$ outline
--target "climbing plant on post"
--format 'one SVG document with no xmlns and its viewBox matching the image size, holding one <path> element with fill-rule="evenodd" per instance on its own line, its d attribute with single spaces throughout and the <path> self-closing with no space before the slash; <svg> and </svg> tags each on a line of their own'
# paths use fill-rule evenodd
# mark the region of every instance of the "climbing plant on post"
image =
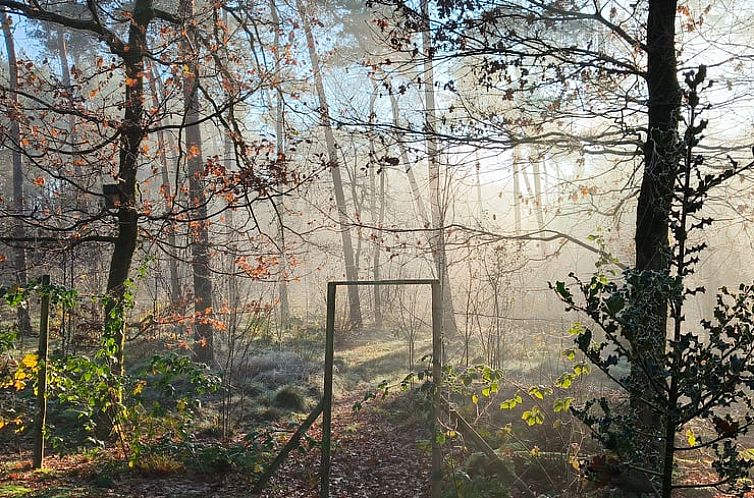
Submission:
<svg viewBox="0 0 754 498">
<path fill-rule="evenodd" d="M 729 157 L 725 168 L 716 167 L 696 151 L 708 122 L 701 118 L 700 92 L 713 83 L 705 83 L 707 69 L 703 66 L 685 74 L 686 91 L 685 133 L 672 154 L 676 158 L 668 224 L 672 240 L 669 249 L 669 268 L 657 270 L 633 268 L 624 270 L 621 278 L 613 279 L 602 271 L 584 282 L 571 273 L 577 289 L 576 296 L 563 281 L 551 286 L 570 310 L 579 310 L 591 320 L 591 324 L 576 324 L 572 329 L 578 349 L 598 368 L 617 384 L 632 401 L 630 411 L 622 404 L 604 397 L 587 401 L 583 406 L 571 408 L 572 412 L 591 429 L 593 436 L 617 457 L 613 473 L 640 476 L 646 492 L 669 498 L 674 489 L 693 487 L 728 487 L 737 491 L 749 488 L 748 472 L 754 465 L 754 458 L 737 446 L 737 438 L 748 431 L 754 422 L 754 400 L 746 394 L 754 384 L 754 285 L 741 285 L 736 292 L 721 288 L 712 318 L 702 320 L 693 328 L 685 325 L 684 308 L 687 301 L 706 289 L 689 286 L 687 281 L 707 244 L 694 241 L 694 234 L 711 225 L 712 219 L 704 216 L 703 206 L 710 192 L 726 180 L 753 167 L 754 163 L 740 164 Z M 715 456 L 712 466 L 718 480 L 696 484 L 684 484 L 673 474 L 678 453 L 706 450 Z M 659 302 L 668 304 L 670 329 L 659 352 L 646 348 L 646 342 L 656 330 L 653 311 Z M 641 444 L 647 439 L 641 418 L 648 413 L 657 421 L 658 432 L 652 436 L 660 444 Z M 690 426 L 692 421 L 704 421 L 706 430 L 700 433 Z M 660 467 L 648 468 L 645 462 L 660 462 Z M 734 415 L 729 408 L 733 405 L 739 406 Z"/>
</svg>

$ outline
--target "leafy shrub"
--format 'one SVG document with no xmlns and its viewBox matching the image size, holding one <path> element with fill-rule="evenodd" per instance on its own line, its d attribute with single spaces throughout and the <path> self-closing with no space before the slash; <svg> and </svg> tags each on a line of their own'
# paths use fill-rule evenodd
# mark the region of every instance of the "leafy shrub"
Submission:
<svg viewBox="0 0 754 498">
<path fill-rule="evenodd" d="M 688 278 L 706 247 L 706 243 L 694 243 L 688 236 L 712 223 L 712 219 L 702 216 L 702 209 L 711 189 L 732 177 L 754 167 L 754 161 L 742 166 L 730 158 L 724 167 L 710 166 L 704 156 L 694 153 L 708 122 L 699 118 L 699 92 L 704 89 L 706 70 L 702 65 L 698 71 L 686 72 L 688 114 L 686 131 L 674 158 L 675 187 L 667 194 L 670 210 L 667 221 L 673 240 L 667 251 L 668 267 L 657 271 L 628 268 L 619 276 L 599 272 L 586 281 L 573 276 L 575 291 L 561 281 L 552 286 L 569 310 L 579 311 L 591 321 L 572 328 L 576 346 L 591 363 L 609 377 L 630 399 L 631 411 L 623 409 L 624 402 L 601 397 L 569 409 L 592 430 L 593 435 L 616 459 L 618 470 L 644 486 L 643 492 L 669 498 L 677 488 L 712 487 L 741 494 L 754 486 L 749 473 L 754 467 L 754 460 L 739 444 L 738 438 L 747 433 L 754 422 L 754 401 L 750 394 L 754 388 L 754 313 L 754 285 L 740 285 L 737 293 L 720 288 L 712 316 L 702 319 L 697 326 L 686 325 L 685 308 L 687 301 L 706 289 L 689 286 Z M 697 484 L 677 483 L 677 456 L 689 451 L 705 453 L 716 476 Z M 712 430 L 697 434 L 694 429 L 704 420 Z M 628 371 L 620 365 L 631 365 Z"/>
<path fill-rule="evenodd" d="M 189 460 L 187 464 L 192 470 L 200 474 L 213 475 L 231 472 L 237 472 L 248 473 L 258 471 L 261 465 L 260 460 L 260 455 L 242 445 L 238 444 L 229 447 L 217 446 L 209 446 L 200 448 L 196 453 L 195 457 Z"/>
</svg>

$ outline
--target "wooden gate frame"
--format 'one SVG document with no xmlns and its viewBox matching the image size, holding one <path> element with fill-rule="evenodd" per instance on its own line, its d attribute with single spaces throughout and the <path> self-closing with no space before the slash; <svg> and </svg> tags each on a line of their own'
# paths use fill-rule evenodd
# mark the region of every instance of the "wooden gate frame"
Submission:
<svg viewBox="0 0 754 498">
<path fill-rule="evenodd" d="M 338 286 L 422 285 L 430 285 L 432 293 L 432 374 L 434 384 L 433 397 L 432 452 L 432 465 L 430 485 L 430 498 L 441 498 L 442 458 L 438 434 L 441 409 L 440 403 L 442 372 L 441 362 L 443 334 L 443 316 L 442 295 L 440 281 L 436 279 L 396 279 L 394 280 L 359 281 L 328 281 L 327 292 L 327 303 L 324 382 L 322 403 L 323 407 L 321 462 L 320 473 L 320 498 L 329 498 L 329 481 L 331 465 L 331 427 L 332 419 L 334 340 L 336 290 Z"/>
</svg>

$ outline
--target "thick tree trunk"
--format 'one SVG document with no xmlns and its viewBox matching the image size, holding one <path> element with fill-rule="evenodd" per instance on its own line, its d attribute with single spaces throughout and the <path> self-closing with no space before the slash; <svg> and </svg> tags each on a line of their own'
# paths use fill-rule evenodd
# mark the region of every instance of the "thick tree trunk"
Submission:
<svg viewBox="0 0 754 498">
<path fill-rule="evenodd" d="M 18 217 L 23 216 L 24 207 L 23 174 L 23 166 L 20 145 L 21 140 L 19 119 L 21 115 L 18 105 L 18 71 L 14 39 L 11 29 L 11 18 L 4 11 L 1 18 L 9 68 L 9 86 L 11 102 L 18 115 L 10 118 L 10 138 L 12 142 L 12 195 L 13 209 Z M 26 249 L 20 245 L 14 249 L 14 261 L 16 282 L 22 287 L 27 284 L 27 272 Z M 17 306 L 17 326 L 22 337 L 28 337 L 32 332 L 32 326 L 27 306 Z M 25 232 L 20 218 L 13 221 L 13 236 L 17 238 L 23 238 Z"/>
<path fill-rule="evenodd" d="M 345 262 L 346 278 L 350 280 L 358 280 L 358 273 L 355 261 L 350 229 L 347 214 L 345 197 L 334 137 L 330 117 L 328 104 L 324 88 L 320 62 L 312 32 L 308 13 L 300 0 L 297 0 L 296 5 L 303 22 L 319 105 L 321 124 L 323 126 L 329 162 L 329 167 L 332 177 L 341 235 Z M 362 325 L 362 316 L 358 286 L 348 286 L 349 306 L 349 316 L 352 327 L 359 329 Z"/>
<path fill-rule="evenodd" d="M 451 289 L 448 277 L 447 257 L 445 243 L 445 201 L 441 184 L 437 139 L 435 135 L 437 128 L 434 81 L 434 67 L 433 63 L 434 49 L 432 45 L 429 21 L 429 0 L 422 0 L 421 5 L 423 21 L 422 40 L 424 55 L 425 129 L 429 172 L 430 202 L 432 225 L 436 232 L 431 242 L 435 255 L 436 273 L 440 283 L 443 295 L 443 322 L 444 332 L 450 336 L 455 336 L 457 332 Z"/>
<path fill-rule="evenodd" d="M 669 268 L 668 215 L 672 198 L 676 166 L 674 151 L 677 140 L 678 113 L 680 108 L 682 94 L 678 80 L 675 47 L 675 30 L 676 0 L 651 0 L 650 4 L 647 37 L 648 61 L 647 73 L 648 99 L 648 134 L 644 149 L 644 172 L 637 209 L 636 250 L 636 269 L 664 271 Z"/>
<path fill-rule="evenodd" d="M 198 93 L 199 83 L 199 70 L 195 60 L 196 55 L 192 53 L 193 37 L 190 31 L 186 31 L 187 40 L 183 42 L 181 48 L 189 71 L 184 73 L 183 84 L 185 115 L 184 143 L 189 184 L 189 202 L 193 220 L 190 226 L 190 231 L 194 296 L 194 329 L 195 343 L 193 351 L 195 360 L 211 365 L 214 359 L 213 340 L 214 331 L 212 316 L 212 282 L 210 272 L 209 237 L 207 213 L 207 202 L 204 190 L 204 169 Z M 179 10 L 181 17 L 186 20 L 192 19 L 194 14 L 194 0 L 181 0 Z"/>
<path fill-rule="evenodd" d="M 121 198 L 117 213 L 118 231 L 112 254 L 106 291 L 109 298 L 105 307 L 105 339 L 114 341 L 115 360 L 112 366 L 114 374 L 121 376 L 124 372 L 125 331 L 125 320 L 120 315 L 126 290 L 126 284 L 136 246 L 138 222 L 136 206 L 136 182 L 141 143 L 147 134 L 143 123 L 144 111 L 144 60 L 147 50 L 147 27 L 153 17 L 152 0 L 137 0 L 134 5 L 133 15 L 129 30 L 128 44 L 129 49 L 123 56 L 126 83 L 124 105 L 124 117 L 121 127 L 121 138 L 119 159 L 118 184 Z"/>
<path fill-rule="evenodd" d="M 644 148 L 644 170 L 637 208 L 636 242 L 636 269 L 642 271 L 669 272 L 671 257 L 668 238 L 668 226 L 677 166 L 677 130 L 682 94 L 678 80 L 675 42 L 676 0 L 650 0 L 647 28 L 647 47 L 648 61 L 646 77 L 648 89 L 648 134 Z M 663 449 L 652 441 L 663 441 L 662 427 L 664 422 L 642 399 L 659 390 L 651 388 L 651 383 L 656 381 L 662 356 L 665 352 L 668 306 L 667 301 L 659 301 L 646 311 L 653 318 L 646 323 L 653 324 L 639 336 L 631 339 L 635 355 L 643 360 L 632 362 L 632 379 L 645 394 L 633 397 L 630 404 L 638 415 L 642 431 L 646 435 L 648 454 L 645 464 L 651 468 L 659 468 L 662 464 L 660 457 Z M 672 438 L 668 438 L 663 444 L 673 444 Z"/>
</svg>

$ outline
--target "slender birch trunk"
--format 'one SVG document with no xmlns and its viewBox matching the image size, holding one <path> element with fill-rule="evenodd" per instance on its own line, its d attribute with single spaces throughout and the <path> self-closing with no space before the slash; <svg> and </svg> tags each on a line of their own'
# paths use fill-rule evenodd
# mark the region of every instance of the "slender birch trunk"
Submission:
<svg viewBox="0 0 754 498">
<path fill-rule="evenodd" d="M 435 261 L 437 277 L 440 281 L 443 295 L 443 326 L 446 334 L 453 336 L 457 334 L 457 329 L 450 285 L 448 277 L 447 258 L 445 243 L 445 208 L 440 176 L 438 147 L 436 135 L 437 125 L 434 83 L 434 49 L 432 45 L 429 21 L 429 0 L 422 0 L 421 5 L 423 19 L 422 40 L 424 55 L 425 130 L 429 172 L 430 203 L 432 222 L 432 226 L 436 232 L 431 244 L 436 255 Z"/>
<path fill-rule="evenodd" d="M 10 98 L 13 106 L 18 115 L 10 118 L 10 136 L 12 143 L 12 196 L 13 208 L 17 216 L 23 216 L 24 209 L 23 164 L 20 148 L 21 137 L 19 120 L 20 116 L 19 102 L 17 93 L 18 85 L 18 71 L 15 47 L 15 43 L 11 29 L 11 19 L 6 13 L 2 12 L 2 23 L 9 68 L 9 82 Z M 21 243 L 14 250 L 14 261 L 16 281 L 23 288 L 27 282 L 27 265 L 26 250 Z M 32 326 L 27 306 L 17 306 L 17 326 L 22 337 L 31 336 Z M 13 235 L 17 238 L 23 238 L 25 233 L 23 223 L 19 218 L 13 221 Z"/>
<path fill-rule="evenodd" d="M 381 263 L 380 259 L 382 246 L 382 227 L 384 222 L 385 202 L 385 176 L 388 170 L 382 169 L 379 175 L 379 193 L 378 195 L 375 178 L 377 174 L 374 166 L 369 166 L 370 194 L 370 209 L 372 225 L 376 227 L 373 235 L 374 241 L 372 267 L 373 279 L 377 281 L 381 279 Z M 383 319 L 381 286 L 373 286 L 374 310 L 376 328 L 381 328 L 383 324 Z M 376 118 L 375 109 L 375 105 L 377 94 L 377 89 L 375 88 L 372 93 L 369 106 L 369 119 L 370 125 L 373 125 Z M 373 132 L 370 132 L 369 137 L 370 154 L 373 160 L 376 156 L 375 137 Z M 379 196 L 379 211 L 377 205 L 377 199 Z"/>
<path fill-rule="evenodd" d="M 158 153 L 160 165 L 162 185 L 161 189 L 165 199 L 167 211 L 172 212 L 174 205 L 173 190 L 171 185 L 167 155 L 166 150 L 168 146 L 164 130 L 157 131 Z M 169 255 L 168 260 L 170 294 L 172 307 L 174 311 L 178 311 L 182 301 L 182 294 L 179 281 L 178 272 L 178 262 L 176 258 Z M 161 87 L 154 72 L 152 64 L 148 62 L 146 75 L 149 80 L 150 91 L 153 106 L 158 108 L 160 104 L 158 96 L 161 94 Z M 169 246 L 172 250 L 176 250 L 177 244 L 175 229 L 175 222 L 169 222 L 167 237 Z"/>
<path fill-rule="evenodd" d="M 274 33 L 273 45 L 275 52 L 275 66 L 274 70 L 277 81 L 275 91 L 276 95 L 275 104 L 275 123 L 276 153 L 277 161 L 286 161 L 284 126 L 285 119 L 284 110 L 284 97 L 281 85 L 279 56 L 280 58 L 280 36 L 281 24 L 275 0 L 269 1 Z M 278 201 L 272 200 L 273 208 L 276 213 L 278 222 L 277 241 L 280 259 L 280 276 L 278 283 L 280 318 L 280 323 L 283 328 L 287 327 L 290 321 L 290 310 L 287 281 L 288 275 L 288 263 L 285 236 L 285 208 L 282 196 Z"/>
<path fill-rule="evenodd" d="M 329 167 L 332 177 L 341 235 L 344 255 L 346 276 L 347 280 L 358 280 L 358 273 L 355 263 L 354 254 L 346 207 L 345 197 L 337 153 L 337 149 L 332 129 L 328 103 L 325 93 L 319 58 L 309 19 L 309 15 L 301 0 L 297 0 L 296 5 L 303 22 L 319 105 L 321 125 L 324 129 L 325 139 L 329 162 Z M 362 325 L 362 317 L 358 286 L 348 286 L 349 306 L 349 316 L 352 327 L 359 329 Z"/>
</svg>

